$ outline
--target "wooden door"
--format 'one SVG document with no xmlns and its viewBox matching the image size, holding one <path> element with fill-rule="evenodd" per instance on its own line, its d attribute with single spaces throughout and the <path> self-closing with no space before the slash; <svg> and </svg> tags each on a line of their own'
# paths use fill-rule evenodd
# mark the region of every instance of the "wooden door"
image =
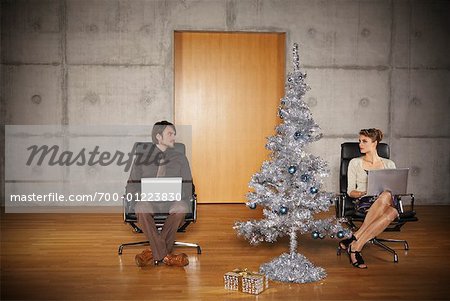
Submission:
<svg viewBox="0 0 450 301">
<path fill-rule="evenodd" d="M 268 158 L 268 152 L 265 148 L 266 137 L 274 134 L 274 128 L 280 121 L 277 115 L 278 105 L 284 93 L 285 58 L 285 33 L 235 33 L 213 32 L 175 32 L 174 42 L 175 96 L 174 110 L 176 125 L 192 125 L 192 151 L 191 166 L 199 202 L 204 203 L 230 203 L 245 202 L 251 176 L 260 169 L 262 162 Z"/>
</svg>

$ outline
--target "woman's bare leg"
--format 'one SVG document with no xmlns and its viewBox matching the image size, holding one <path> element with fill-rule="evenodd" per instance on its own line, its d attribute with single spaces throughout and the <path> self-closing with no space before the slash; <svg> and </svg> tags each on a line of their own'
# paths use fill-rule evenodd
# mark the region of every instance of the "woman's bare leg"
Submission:
<svg viewBox="0 0 450 301">
<path fill-rule="evenodd" d="M 388 208 L 392 208 L 392 195 L 388 192 L 383 192 L 372 205 L 368 211 L 365 218 L 363 223 L 356 233 L 353 233 L 357 240 L 361 237 L 370 225 L 378 219 L 385 214 L 385 212 Z"/>
<path fill-rule="evenodd" d="M 360 251 L 368 241 L 375 237 L 384 231 L 394 219 L 398 217 L 398 211 L 392 207 L 388 207 L 384 212 L 384 214 L 379 218 L 371 223 L 359 237 L 351 245 L 353 251 Z"/>
</svg>

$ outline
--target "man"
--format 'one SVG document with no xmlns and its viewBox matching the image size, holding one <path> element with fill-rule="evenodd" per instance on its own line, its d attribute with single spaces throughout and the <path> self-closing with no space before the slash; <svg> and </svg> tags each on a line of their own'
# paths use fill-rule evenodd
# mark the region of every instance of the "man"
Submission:
<svg viewBox="0 0 450 301">
<path fill-rule="evenodd" d="M 192 196 L 192 176 L 188 161 L 186 156 L 174 150 L 176 131 L 175 126 L 171 123 L 167 121 L 156 122 L 152 131 L 152 140 L 154 144 L 150 150 L 146 150 L 145 153 L 138 156 L 134 162 L 127 185 L 127 193 L 134 195 L 140 195 L 140 180 L 144 178 L 167 177 L 182 177 L 183 183 L 181 201 L 161 202 L 156 202 L 149 200 L 143 201 L 146 196 L 140 201 L 136 202 L 135 210 L 138 222 L 150 243 L 150 248 L 135 256 L 135 261 L 138 267 L 142 267 L 147 265 L 154 261 L 163 262 L 167 265 L 178 266 L 184 266 L 189 263 L 187 255 L 183 253 L 177 255 L 172 253 L 176 233 L 178 229 L 184 221 L 185 215 L 188 211 L 190 207 L 189 202 Z M 157 230 L 153 216 L 157 213 L 169 213 L 161 232 Z"/>
</svg>

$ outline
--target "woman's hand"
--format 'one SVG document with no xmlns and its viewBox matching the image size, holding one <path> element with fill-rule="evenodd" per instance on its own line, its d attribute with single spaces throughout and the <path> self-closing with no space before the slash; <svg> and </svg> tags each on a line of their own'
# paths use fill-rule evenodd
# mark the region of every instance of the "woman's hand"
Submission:
<svg viewBox="0 0 450 301">
<path fill-rule="evenodd" d="M 360 198 L 364 196 L 364 194 L 365 196 L 367 192 L 365 191 L 360 191 L 354 190 L 350 192 L 349 196 L 353 198 Z"/>
</svg>

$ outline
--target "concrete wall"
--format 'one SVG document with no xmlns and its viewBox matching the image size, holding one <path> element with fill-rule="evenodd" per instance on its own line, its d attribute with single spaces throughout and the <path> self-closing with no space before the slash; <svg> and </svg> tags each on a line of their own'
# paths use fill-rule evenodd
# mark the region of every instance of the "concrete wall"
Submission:
<svg viewBox="0 0 450 301">
<path fill-rule="evenodd" d="M 329 1 L 309 0 L 284 1 L 280 0 L 235 0 L 161 1 L 57 0 L 25 1 L 1 1 L 1 102 L 2 124 L 131 124 L 150 124 L 161 119 L 173 119 L 173 30 L 274 31 L 287 33 L 287 71 L 291 69 L 291 46 L 294 41 L 300 43 L 301 59 L 312 88 L 307 97 L 316 120 L 322 126 L 325 137 L 310 147 L 311 151 L 330 162 L 331 175 L 326 184 L 328 191 L 337 191 L 340 143 L 356 139 L 359 128 L 376 127 L 384 130 L 393 152 L 392 158 L 402 167 L 412 167 L 410 183 L 419 204 L 450 204 L 450 97 L 450 58 L 449 53 L 450 1 L 366 0 Z"/>
</svg>

